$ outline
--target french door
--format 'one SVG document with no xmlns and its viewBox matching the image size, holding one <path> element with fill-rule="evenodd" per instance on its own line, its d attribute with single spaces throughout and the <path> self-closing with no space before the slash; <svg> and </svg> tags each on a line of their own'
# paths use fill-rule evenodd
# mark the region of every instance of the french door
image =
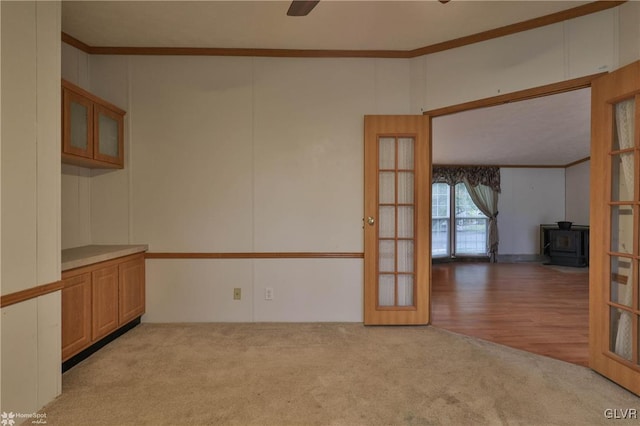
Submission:
<svg viewBox="0 0 640 426">
<path fill-rule="evenodd" d="M 365 141 L 364 248 L 364 320 L 365 324 L 427 324 L 429 320 L 430 294 L 430 244 L 431 152 L 429 122 L 429 116 L 365 116 Z"/>
<path fill-rule="evenodd" d="M 592 81 L 591 213 L 590 300 L 590 365 L 593 369 L 640 396 L 640 177 L 640 61 Z"/>
</svg>

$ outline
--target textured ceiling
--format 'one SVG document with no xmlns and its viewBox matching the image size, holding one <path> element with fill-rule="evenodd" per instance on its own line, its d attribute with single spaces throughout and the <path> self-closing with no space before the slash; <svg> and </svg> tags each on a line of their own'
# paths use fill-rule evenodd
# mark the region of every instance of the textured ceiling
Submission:
<svg viewBox="0 0 640 426">
<path fill-rule="evenodd" d="M 433 161 L 437 164 L 543 165 L 564 165 L 588 157 L 590 153 L 590 88 L 550 96 L 506 104 L 439 117 L 433 120 Z"/>
<path fill-rule="evenodd" d="M 453 0 L 446 4 L 433 0 L 395 1 L 350 1 L 322 0 L 307 17 L 290 17 L 286 15 L 290 1 L 79 1 L 64 1 L 62 7 L 62 31 L 92 46 L 179 47 L 256 48 L 376 50 L 410 50 L 500 27 L 576 7 L 589 2 L 569 1 L 471 1 Z"/>
</svg>

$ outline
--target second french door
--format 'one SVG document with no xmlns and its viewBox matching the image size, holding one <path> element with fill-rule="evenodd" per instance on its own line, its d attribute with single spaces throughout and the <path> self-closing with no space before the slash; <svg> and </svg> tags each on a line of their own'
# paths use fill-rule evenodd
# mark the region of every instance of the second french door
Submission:
<svg viewBox="0 0 640 426">
<path fill-rule="evenodd" d="M 590 367 L 631 391 L 640 395 L 640 165 L 640 61 L 592 81 L 591 207 L 590 300 Z"/>
</svg>

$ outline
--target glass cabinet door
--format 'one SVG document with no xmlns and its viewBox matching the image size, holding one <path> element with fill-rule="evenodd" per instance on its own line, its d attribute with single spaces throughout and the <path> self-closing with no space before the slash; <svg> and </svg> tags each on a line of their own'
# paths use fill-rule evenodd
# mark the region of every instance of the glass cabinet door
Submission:
<svg viewBox="0 0 640 426">
<path fill-rule="evenodd" d="M 94 153 L 95 159 L 118 164 L 122 164 L 123 160 L 123 116 L 100 105 L 95 105 L 94 118 Z"/>
<path fill-rule="evenodd" d="M 92 142 L 93 124 L 93 105 L 91 101 L 68 90 L 64 89 L 63 94 L 64 119 L 63 126 L 63 152 L 89 158 L 93 158 L 93 146 Z"/>
<path fill-rule="evenodd" d="M 88 168 L 124 168 L 124 145 L 123 143 L 125 111 L 66 80 L 62 80 L 62 162 Z"/>
</svg>

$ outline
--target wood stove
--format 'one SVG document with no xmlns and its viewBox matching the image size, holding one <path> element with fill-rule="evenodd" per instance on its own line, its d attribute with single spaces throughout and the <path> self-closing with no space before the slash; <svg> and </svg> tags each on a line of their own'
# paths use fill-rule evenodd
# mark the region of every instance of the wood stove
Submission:
<svg viewBox="0 0 640 426">
<path fill-rule="evenodd" d="M 551 264 L 582 267 L 588 265 L 589 251 L 589 229 L 573 229 L 569 230 L 553 229 L 548 229 L 548 253 Z"/>
</svg>

